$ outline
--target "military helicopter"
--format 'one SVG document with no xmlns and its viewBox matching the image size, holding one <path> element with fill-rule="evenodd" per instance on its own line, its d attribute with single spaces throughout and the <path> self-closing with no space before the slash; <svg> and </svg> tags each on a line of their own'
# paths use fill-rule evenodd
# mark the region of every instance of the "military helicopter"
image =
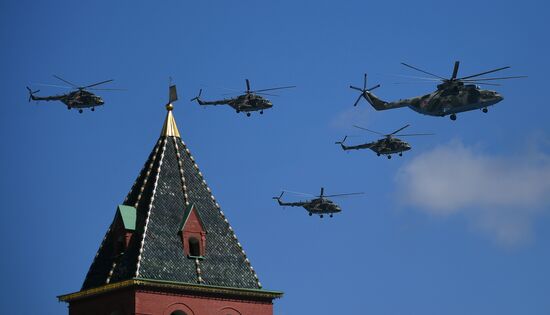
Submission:
<svg viewBox="0 0 550 315">
<path fill-rule="evenodd" d="M 265 109 L 269 109 L 273 106 L 272 102 L 261 96 L 264 95 L 277 96 L 272 94 L 264 93 L 265 91 L 269 91 L 283 89 L 293 88 L 296 86 L 289 86 L 272 88 L 257 90 L 250 90 L 250 83 L 248 79 L 246 79 L 246 91 L 244 91 L 242 95 L 232 98 L 214 101 L 204 101 L 200 99 L 202 88 L 199 92 L 198 96 L 190 100 L 193 101 L 197 101 L 201 105 L 228 105 L 235 109 L 237 113 L 246 112 L 246 116 L 250 117 L 252 111 L 259 111 L 261 115 Z"/>
<path fill-rule="evenodd" d="M 486 81 L 490 81 L 519 78 L 523 78 L 527 76 L 516 76 L 484 78 L 476 78 L 480 76 L 510 68 L 509 66 L 499 68 L 472 75 L 457 78 L 459 66 L 459 61 L 455 61 L 452 76 L 448 79 L 442 77 L 404 63 L 402 65 L 413 69 L 436 78 L 431 78 L 419 77 L 418 79 L 438 81 L 443 82 L 437 85 L 437 90 L 429 94 L 425 95 L 401 100 L 393 102 L 386 102 L 376 97 L 371 91 L 379 86 L 366 90 L 367 75 L 364 76 L 364 85 L 362 89 L 354 86 L 349 87 L 361 92 L 354 105 L 355 107 L 362 97 L 366 99 L 376 110 L 384 110 L 404 107 L 408 107 L 417 112 L 425 115 L 436 116 L 443 116 L 450 115 L 450 119 L 454 121 L 457 117 L 456 114 L 477 109 L 481 109 L 485 113 L 489 112 L 487 108 L 503 100 L 503 97 L 495 91 L 481 89 L 478 85 L 487 85 L 500 86 Z"/>
<path fill-rule="evenodd" d="M 408 124 L 403 127 L 389 134 L 384 134 L 358 126 L 354 125 L 354 127 L 362 130 L 367 131 L 383 136 L 385 138 L 372 142 L 358 145 L 354 146 L 346 146 L 344 143 L 348 136 L 345 136 L 343 140 L 335 143 L 336 144 L 340 144 L 344 151 L 351 150 L 366 149 L 370 149 L 375 152 L 378 156 L 382 155 L 386 155 L 388 159 L 391 159 L 391 154 L 399 153 L 397 155 L 402 156 L 403 152 L 407 151 L 411 149 L 411 145 L 403 140 L 396 138 L 396 136 L 417 136 L 434 135 L 429 133 L 407 134 L 396 134 L 411 125 Z"/>
<path fill-rule="evenodd" d="M 91 90 L 122 90 L 120 89 L 98 88 L 93 88 L 93 87 L 113 81 L 112 79 L 103 81 L 85 86 L 78 86 L 58 76 L 54 75 L 52 76 L 72 86 L 71 87 L 65 86 L 43 84 L 41 85 L 49 86 L 67 88 L 74 88 L 75 90 L 65 94 L 41 97 L 34 94 L 41 90 L 32 91 L 28 86 L 27 89 L 29 92 L 29 103 L 31 100 L 40 101 L 60 101 L 66 105 L 68 109 L 77 108 L 80 114 L 83 112 L 83 108 L 91 108 L 91 112 L 95 110 L 95 107 L 105 104 L 102 98 L 88 91 Z"/>
<path fill-rule="evenodd" d="M 363 194 L 362 192 L 358 193 L 350 193 L 330 195 L 324 195 L 324 188 L 321 188 L 319 197 L 314 195 L 287 191 L 283 190 L 281 194 L 277 197 L 273 197 L 281 206 L 302 207 L 308 211 L 309 217 L 316 213 L 320 218 L 324 218 L 324 214 L 329 214 L 329 217 L 333 217 L 333 214 L 343 211 L 342 210 L 339 205 L 328 199 L 328 197 L 334 197 L 354 195 Z M 301 195 L 311 196 L 316 198 L 307 201 L 289 202 L 284 202 L 280 200 L 285 192 L 288 192 Z"/>
</svg>

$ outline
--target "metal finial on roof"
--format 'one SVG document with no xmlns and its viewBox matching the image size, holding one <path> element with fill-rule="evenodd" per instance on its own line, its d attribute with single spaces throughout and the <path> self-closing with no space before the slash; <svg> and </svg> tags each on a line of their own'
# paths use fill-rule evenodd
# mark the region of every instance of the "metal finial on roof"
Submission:
<svg viewBox="0 0 550 315">
<path fill-rule="evenodd" d="M 171 85 L 169 89 L 169 101 L 166 107 L 168 112 L 162 129 L 161 136 L 171 136 L 180 138 L 180 134 L 173 116 L 172 111 L 174 107 L 172 103 L 177 100 L 177 93 L 175 85 Z"/>
</svg>

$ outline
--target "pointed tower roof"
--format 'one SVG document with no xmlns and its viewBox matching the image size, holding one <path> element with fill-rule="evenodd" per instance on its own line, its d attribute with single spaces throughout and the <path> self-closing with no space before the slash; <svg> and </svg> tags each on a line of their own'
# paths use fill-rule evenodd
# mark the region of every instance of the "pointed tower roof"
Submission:
<svg viewBox="0 0 550 315">
<path fill-rule="evenodd" d="M 82 291 L 128 280 L 146 280 L 209 286 L 259 290 L 262 286 L 233 230 L 213 195 L 188 148 L 181 138 L 172 113 L 173 106 L 170 102 L 166 107 L 168 111 L 160 137 L 125 200 L 123 209 L 133 214 L 131 208 L 135 208 L 135 216 L 125 215 L 122 223 L 118 222 L 121 215 L 116 216 L 106 234 L 83 283 Z M 200 258 L 187 256 L 183 250 L 181 228 L 190 207 L 193 206 L 206 233 L 206 243 L 204 254 Z M 121 227 L 133 226 L 135 230 L 125 231 L 130 237 L 122 251 L 117 244 L 117 238 L 121 239 Z M 127 220 L 135 219 L 135 226 Z"/>
</svg>

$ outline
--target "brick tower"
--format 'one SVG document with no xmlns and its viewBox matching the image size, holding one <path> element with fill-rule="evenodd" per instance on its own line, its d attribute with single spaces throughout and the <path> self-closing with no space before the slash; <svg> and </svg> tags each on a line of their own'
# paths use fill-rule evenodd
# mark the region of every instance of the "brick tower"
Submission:
<svg viewBox="0 0 550 315">
<path fill-rule="evenodd" d="M 181 138 L 172 113 L 172 102 L 176 100 L 175 87 L 170 88 L 170 102 L 166 107 L 168 111 L 160 137 L 122 205 L 118 206 L 111 224 L 90 267 L 80 291 L 58 297 L 60 301 L 69 303 L 69 315 L 129 315 L 133 314 L 172 315 L 273 315 L 273 300 L 282 296 L 282 292 L 268 291 L 263 289 L 242 247 L 206 183 L 193 157 Z"/>
</svg>

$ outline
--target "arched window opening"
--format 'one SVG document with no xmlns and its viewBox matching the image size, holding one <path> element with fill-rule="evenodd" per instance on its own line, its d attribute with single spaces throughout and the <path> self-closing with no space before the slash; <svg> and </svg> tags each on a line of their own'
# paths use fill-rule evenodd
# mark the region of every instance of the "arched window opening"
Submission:
<svg viewBox="0 0 550 315">
<path fill-rule="evenodd" d="M 187 315 L 186 313 L 180 310 L 177 310 L 173 312 L 169 315 Z"/>
<path fill-rule="evenodd" d="M 190 237 L 188 243 L 189 241 L 189 255 L 192 256 L 197 257 L 201 256 L 200 253 L 200 244 L 198 239 L 194 237 Z"/>
</svg>

